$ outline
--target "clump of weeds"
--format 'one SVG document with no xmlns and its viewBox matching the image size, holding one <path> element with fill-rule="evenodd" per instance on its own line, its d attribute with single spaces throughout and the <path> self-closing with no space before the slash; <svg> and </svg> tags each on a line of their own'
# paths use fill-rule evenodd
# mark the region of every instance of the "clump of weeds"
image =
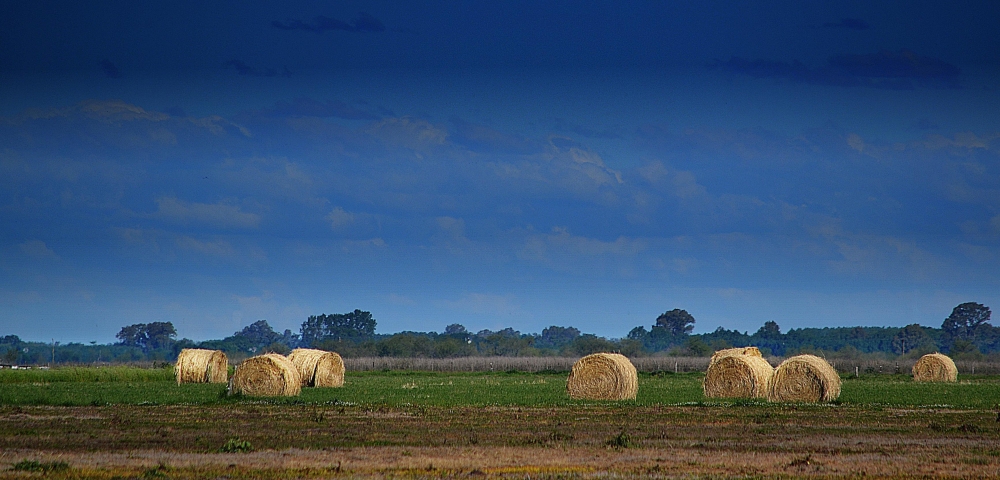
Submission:
<svg viewBox="0 0 1000 480">
<path fill-rule="evenodd" d="M 220 452 L 227 453 L 248 453 L 254 450 L 250 442 L 236 438 L 230 438 L 219 450 Z"/>
</svg>

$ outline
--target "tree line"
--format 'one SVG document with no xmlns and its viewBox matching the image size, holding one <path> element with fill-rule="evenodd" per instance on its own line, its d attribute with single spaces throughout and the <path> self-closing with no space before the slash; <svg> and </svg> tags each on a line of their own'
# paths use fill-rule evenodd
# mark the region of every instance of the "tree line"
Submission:
<svg viewBox="0 0 1000 480">
<path fill-rule="evenodd" d="M 112 345 L 24 342 L 14 335 L 0 336 L 0 363 L 19 364 L 173 361 L 183 348 L 203 348 L 223 350 L 234 360 L 266 352 L 288 353 L 293 348 L 306 347 L 335 351 L 346 357 L 365 357 L 374 356 L 448 358 L 471 356 L 580 356 L 596 352 L 615 351 L 630 356 L 657 355 L 706 356 L 718 349 L 756 345 L 766 355 L 786 356 L 801 353 L 812 353 L 840 357 L 880 356 L 885 357 L 915 357 L 935 351 L 947 353 L 957 359 L 982 360 L 986 358 L 1000 360 L 1000 329 L 990 324 L 991 311 L 986 305 L 970 302 L 956 306 L 939 328 L 911 324 L 904 327 L 847 327 L 791 329 L 783 333 L 780 326 L 772 321 L 766 322 L 754 333 L 718 328 L 710 333 L 692 334 L 696 319 L 684 309 L 672 309 L 658 316 L 650 327 L 636 326 L 624 338 L 612 339 L 584 333 L 572 326 L 550 326 L 537 333 L 523 333 L 513 329 L 469 331 L 461 324 L 448 325 L 441 333 L 407 331 L 391 334 L 376 334 L 377 321 L 370 312 L 357 309 L 343 314 L 325 314 L 310 316 L 301 325 L 298 333 L 287 329 L 279 334 L 264 320 L 259 320 L 222 339 L 197 342 L 184 338 L 176 340 L 177 332 L 171 322 L 125 325 L 116 336 L 119 341 Z"/>
</svg>

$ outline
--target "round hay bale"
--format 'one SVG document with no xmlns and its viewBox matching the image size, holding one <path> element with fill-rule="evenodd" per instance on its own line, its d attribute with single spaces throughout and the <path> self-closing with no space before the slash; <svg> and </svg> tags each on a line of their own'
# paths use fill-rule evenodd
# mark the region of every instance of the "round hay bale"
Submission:
<svg viewBox="0 0 1000 480">
<path fill-rule="evenodd" d="M 912 369 L 912 373 L 915 381 L 920 382 L 956 382 L 958 373 L 957 368 L 953 360 L 948 356 L 938 353 L 933 353 L 922 356 L 914 365 Z"/>
<path fill-rule="evenodd" d="M 798 355 L 785 360 L 775 369 L 768 384 L 767 399 L 773 402 L 829 402 L 839 397 L 841 384 L 840 377 L 830 364 L 823 359 L 812 355 Z"/>
<path fill-rule="evenodd" d="M 729 356 L 737 355 L 752 356 L 762 358 L 762 355 L 760 351 L 757 347 L 749 346 L 751 347 L 741 347 L 719 350 L 714 352 L 710 361 L 709 367 L 720 359 Z"/>
<path fill-rule="evenodd" d="M 296 396 L 300 394 L 301 382 L 298 371 L 293 363 L 285 357 L 278 354 L 270 353 L 246 359 L 237 366 L 229 384 L 229 394 L 240 394 L 250 396 Z"/>
<path fill-rule="evenodd" d="M 730 354 L 715 360 L 709 365 L 703 384 L 703 390 L 706 397 L 711 398 L 766 398 L 768 383 L 774 371 L 773 367 L 765 360 L 761 356 Z"/>
<path fill-rule="evenodd" d="M 175 364 L 175 376 L 178 385 L 182 383 L 226 383 L 228 376 L 228 359 L 224 352 L 218 350 L 196 349 L 182 349 Z"/>
<path fill-rule="evenodd" d="M 618 400 L 635 399 L 638 391 L 638 381 L 636 369 L 627 357 L 619 354 L 607 353 L 595 353 L 584 357 L 577 361 L 573 366 L 567 382 L 567 389 L 570 397 L 574 399 L 609 400 Z"/>
<path fill-rule="evenodd" d="M 339 354 L 322 350 L 299 348 L 293 350 L 287 358 L 295 365 L 299 372 L 302 386 L 317 387 L 343 387 L 345 370 L 344 363 Z"/>
</svg>

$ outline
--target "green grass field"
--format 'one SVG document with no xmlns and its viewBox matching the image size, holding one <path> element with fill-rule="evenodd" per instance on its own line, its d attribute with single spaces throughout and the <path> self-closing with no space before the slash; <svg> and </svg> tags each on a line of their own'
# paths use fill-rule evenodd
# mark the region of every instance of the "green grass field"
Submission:
<svg viewBox="0 0 1000 480">
<path fill-rule="evenodd" d="M 344 388 L 304 388 L 300 397 L 261 400 L 252 398 L 227 397 L 222 384 L 174 384 L 172 369 L 113 368 L 73 368 L 0 372 L 0 405 L 59 405 L 70 406 L 132 404 L 172 405 L 253 402 L 323 404 L 336 403 L 397 406 L 414 405 L 442 406 L 482 405 L 535 406 L 562 406 L 604 403 L 645 406 L 699 404 L 761 404 L 759 400 L 722 401 L 704 398 L 701 389 L 702 373 L 640 375 L 640 388 L 637 400 L 625 402 L 594 402 L 570 400 L 565 391 L 566 373 L 473 373 L 373 372 L 348 373 Z M 869 375 L 859 378 L 845 377 L 838 403 L 848 405 L 897 406 L 948 406 L 954 408 L 981 409 L 994 407 L 1000 400 L 1000 376 L 963 376 L 959 383 L 945 384 L 915 383 L 906 375 Z"/>
<path fill-rule="evenodd" d="M 175 384 L 171 369 L 116 368 L 68 368 L 43 371 L 0 371 L 0 479 L 38 477 L 62 479 L 170 478 L 175 479 L 228 478 L 484 478 L 696 478 L 905 477 L 996 478 L 1000 469 L 1000 376 L 963 376 L 953 384 L 917 384 L 906 375 L 870 375 L 843 379 L 842 396 L 832 405 L 771 404 L 760 400 L 719 401 L 703 398 L 701 373 L 640 374 L 638 399 L 621 402 L 574 401 L 567 398 L 565 372 L 528 373 L 350 372 L 343 388 L 304 388 L 297 398 L 226 397 L 224 384 Z"/>
</svg>

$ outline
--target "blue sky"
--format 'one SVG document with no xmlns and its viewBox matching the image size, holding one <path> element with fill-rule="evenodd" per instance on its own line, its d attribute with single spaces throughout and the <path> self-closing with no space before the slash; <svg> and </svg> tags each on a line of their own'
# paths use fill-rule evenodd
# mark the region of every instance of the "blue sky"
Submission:
<svg viewBox="0 0 1000 480">
<path fill-rule="evenodd" d="M 379 322 L 378 332 L 442 330 L 447 325 L 537 332 L 551 324 L 617 338 L 672 308 L 685 308 L 697 318 L 695 332 L 726 328 L 753 331 L 770 319 L 787 328 L 856 325 L 939 325 L 955 305 L 969 300 L 996 306 L 1000 241 L 1000 40 L 994 31 L 1000 9 L 975 2 L 769 2 L 741 8 L 728 2 L 292 2 L 278 4 L 246 2 L 103 3 L 99 9 L 71 1 L 5 5 L 0 27 L 0 332 L 32 340 L 111 342 L 122 325 L 171 320 L 182 338 L 222 338 L 259 319 L 295 332 L 308 315 L 368 309 Z"/>
</svg>

